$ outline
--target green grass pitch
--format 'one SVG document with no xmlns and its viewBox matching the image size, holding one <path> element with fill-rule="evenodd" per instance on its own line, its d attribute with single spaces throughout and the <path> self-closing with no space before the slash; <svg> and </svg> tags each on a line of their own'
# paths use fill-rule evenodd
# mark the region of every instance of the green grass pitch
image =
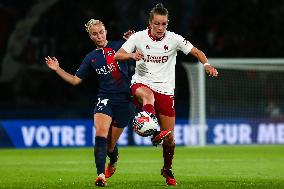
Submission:
<svg viewBox="0 0 284 189">
<path fill-rule="evenodd" d="M 176 147 L 174 163 L 173 168 L 178 185 L 176 188 L 192 188 L 197 189 L 204 188 L 208 189 L 254 188 L 265 189 L 284 188 L 284 145 L 266 145 L 262 146 L 218 146 L 196 147 Z M 96 171 L 94 163 L 92 148 L 67 148 L 63 149 L 25 149 L 21 150 L 9 149 L 0 149 L 0 188 L 94 188 L 94 181 L 96 177 Z M 123 189 L 134 188 L 141 188 L 145 189 L 152 188 L 165 188 L 165 183 L 164 179 L 160 174 L 160 170 L 162 166 L 162 152 L 161 147 L 121 147 L 117 172 L 108 181 L 108 188 L 119 188 Z"/>
</svg>

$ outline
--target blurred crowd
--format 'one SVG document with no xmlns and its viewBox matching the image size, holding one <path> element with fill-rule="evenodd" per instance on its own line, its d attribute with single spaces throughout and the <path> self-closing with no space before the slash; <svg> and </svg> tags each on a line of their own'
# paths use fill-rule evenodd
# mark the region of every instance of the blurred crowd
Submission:
<svg viewBox="0 0 284 189">
<path fill-rule="evenodd" d="M 92 78 L 80 86 L 75 88 L 67 84 L 46 68 L 44 61 L 44 55 L 57 56 L 63 68 L 70 72 L 75 73 L 81 61 L 88 52 L 95 48 L 88 38 L 84 25 L 90 18 L 100 19 L 106 24 L 109 39 L 121 39 L 122 34 L 129 29 L 138 31 L 147 27 L 148 11 L 158 2 L 162 2 L 168 8 L 170 15 L 169 30 L 173 31 L 184 36 L 196 46 L 204 51 L 208 57 L 261 57 L 284 57 L 284 26 L 284 1 L 278 0 L 271 1 L 263 0 L 243 0 L 237 1 L 215 0 L 181 0 L 173 1 L 169 0 L 151 1 L 121 0 L 100 1 L 88 0 L 77 1 L 73 0 L 48 0 L 51 2 L 48 8 L 39 0 L 0 0 L 0 111 L 0 118 L 9 116 L 6 110 L 18 108 L 56 108 L 65 107 L 69 115 L 81 117 L 86 116 L 86 110 L 93 108 L 92 100 L 96 90 L 96 78 Z M 177 66 L 176 103 L 178 116 L 185 118 L 188 114 L 188 83 L 184 81 L 186 74 L 179 62 Z M 230 84 L 242 75 L 242 84 L 253 83 L 261 77 L 262 72 L 253 77 L 251 72 L 235 74 L 228 73 L 224 69 L 223 74 L 231 77 L 226 77 L 227 93 L 226 99 L 236 102 L 234 92 Z M 274 95 L 270 97 L 263 90 L 260 95 L 257 86 L 252 89 L 249 84 L 246 89 L 249 96 L 248 101 L 256 95 L 258 100 L 262 100 L 264 104 L 273 98 L 282 96 L 284 88 L 274 83 L 271 88 Z M 18 33 L 27 36 L 25 40 L 12 40 L 20 21 L 28 20 L 29 15 L 38 20 L 30 27 L 30 31 L 24 27 Z M 177 61 L 196 61 L 180 54 Z M 16 69 L 5 77 L 6 70 Z M 18 53 L 12 53 L 14 47 L 20 49 Z M 281 81 L 281 74 L 273 77 Z M 35 9 L 41 9 L 37 16 Z M 264 82 L 270 81 L 268 76 Z M 214 89 L 208 90 L 214 94 Z M 18 35 L 18 39 L 24 36 Z M 49 115 L 54 116 L 51 111 Z M 215 103 L 209 99 L 210 103 Z M 30 113 L 32 118 L 34 113 Z M 67 113 L 63 113 L 64 118 Z M 210 114 L 214 118 L 214 113 Z M 18 115 L 24 117 L 28 115 Z"/>
<path fill-rule="evenodd" d="M 210 57 L 283 57 L 284 53 L 283 35 L 284 29 L 282 26 L 284 23 L 284 2 L 280 0 L 271 1 L 263 0 L 220 1 L 214 0 L 213 1 L 199 0 L 200 1 L 195 1 L 194 16 L 191 21 L 191 25 L 189 30 L 202 47 L 206 49 Z"/>
</svg>

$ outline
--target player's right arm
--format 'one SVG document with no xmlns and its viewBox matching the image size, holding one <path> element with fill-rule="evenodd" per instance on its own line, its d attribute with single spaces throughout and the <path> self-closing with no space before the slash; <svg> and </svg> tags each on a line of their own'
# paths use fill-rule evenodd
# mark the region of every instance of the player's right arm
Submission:
<svg viewBox="0 0 284 189">
<path fill-rule="evenodd" d="M 48 56 L 49 57 L 45 57 L 45 60 L 48 67 L 56 72 L 62 79 L 71 84 L 75 86 L 76 85 L 80 84 L 82 81 L 82 79 L 78 77 L 75 74 L 75 76 L 70 74 L 62 69 L 59 64 L 58 60 L 54 57 L 52 57 L 52 58 Z"/>
<path fill-rule="evenodd" d="M 118 61 L 123 61 L 132 59 L 133 60 L 138 61 L 142 59 L 143 59 L 144 56 L 142 52 L 136 49 L 136 42 L 139 35 L 139 31 L 138 33 L 131 34 L 129 38 L 127 40 L 122 46 L 116 53 L 114 57 L 115 60 Z"/>
<path fill-rule="evenodd" d="M 136 61 L 138 61 L 142 59 L 143 59 L 144 55 L 141 51 L 136 50 L 136 51 L 132 53 L 128 53 L 122 48 L 120 48 L 116 53 L 114 57 L 115 60 L 118 61 L 122 61 L 132 59 Z"/>
</svg>

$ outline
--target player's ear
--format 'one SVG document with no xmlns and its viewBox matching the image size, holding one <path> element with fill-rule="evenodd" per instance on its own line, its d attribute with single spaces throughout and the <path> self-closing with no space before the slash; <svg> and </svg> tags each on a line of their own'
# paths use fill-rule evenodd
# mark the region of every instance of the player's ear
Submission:
<svg viewBox="0 0 284 189">
<path fill-rule="evenodd" d="M 105 34 L 107 35 L 107 30 L 105 30 Z"/>
</svg>

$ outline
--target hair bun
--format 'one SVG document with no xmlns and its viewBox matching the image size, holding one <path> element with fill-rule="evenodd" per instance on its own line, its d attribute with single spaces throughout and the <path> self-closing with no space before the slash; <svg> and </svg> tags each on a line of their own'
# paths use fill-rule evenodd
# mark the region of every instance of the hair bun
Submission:
<svg viewBox="0 0 284 189">
<path fill-rule="evenodd" d="M 155 7 L 158 8 L 164 8 L 164 7 L 162 3 L 158 3 L 158 5 L 157 3 Z"/>
</svg>

